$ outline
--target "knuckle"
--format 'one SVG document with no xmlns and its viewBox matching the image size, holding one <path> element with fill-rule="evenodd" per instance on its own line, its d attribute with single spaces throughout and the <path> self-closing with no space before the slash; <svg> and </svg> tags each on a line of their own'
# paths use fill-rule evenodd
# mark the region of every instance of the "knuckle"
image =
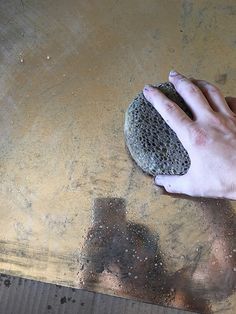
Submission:
<svg viewBox="0 0 236 314">
<path fill-rule="evenodd" d="M 228 130 L 231 128 L 235 128 L 236 124 L 236 120 L 234 116 L 233 115 L 229 116 L 227 116 L 227 118 L 220 114 L 216 113 L 212 114 L 210 113 L 207 118 L 207 121 L 208 125 L 215 127 L 218 129 L 222 129 Z"/>
<path fill-rule="evenodd" d="M 219 94 L 220 93 L 220 89 L 217 87 L 213 85 L 208 83 L 206 86 L 207 89 L 209 93 L 214 94 Z"/>
<path fill-rule="evenodd" d="M 186 126 L 187 128 L 191 127 L 191 123 L 192 124 L 189 120 L 187 116 L 183 114 L 184 115 L 180 115 L 179 118 L 179 122 L 182 126 Z"/>
<path fill-rule="evenodd" d="M 201 146 L 205 146 L 209 140 L 208 135 L 204 128 L 197 126 L 190 128 L 190 135 L 191 141 L 194 145 Z"/>
<path fill-rule="evenodd" d="M 200 80 L 199 83 L 200 86 L 205 88 L 208 92 L 215 93 L 220 93 L 220 89 L 218 87 L 211 83 L 203 80 Z"/>
<path fill-rule="evenodd" d="M 189 83 L 188 83 L 186 87 L 186 91 L 187 90 L 189 94 L 194 95 L 198 93 L 199 93 L 199 89 L 196 85 Z"/>
<path fill-rule="evenodd" d="M 210 113 L 207 118 L 208 124 L 215 126 L 216 125 L 220 125 L 218 124 L 222 123 L 221 118 L 218 114 L 217 116 L 217 113 L 213 114 Z"/>
<path fill-rule="evenodd" d="M 200 90 L 199 89 L 195 84 L 188 80 L 184 78 L 183 79 L 179 79 L 178 84 L 178 89 L 183 92 L 187 93 L 191 95 L 195 95 L 195 94 L 199 93 Z"/>
<path fill-rule="evenodd" d="M 164 104 L 166 112 L 168 113 L 172 113 L 176 112 L 176 105 L 173 103 L 169 101 L 166 101 Z"/>
</svg>

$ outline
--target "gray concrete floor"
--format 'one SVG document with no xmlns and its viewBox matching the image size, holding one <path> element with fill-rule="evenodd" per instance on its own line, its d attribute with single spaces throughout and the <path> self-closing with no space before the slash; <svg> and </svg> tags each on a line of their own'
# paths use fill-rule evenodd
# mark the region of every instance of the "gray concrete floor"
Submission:
<svg viewBox="0 0 236 314">
<path fill-rule="evenodd" d="M 112 296 L 90 292 L 84 290 L 64 287 L 57 285 L 44 283 L 37 281 L 29 280 L 18 277 L 9 276 L 2 274 L 0 276 L 0 313 L 3 314 L 72 314 L 125 314 L 139 314 L 143 313 L 152 314 L 156 313 L 161 314 L 184 314 L 191 313 L 185 311 L 163 307 Z"/>
</svg>

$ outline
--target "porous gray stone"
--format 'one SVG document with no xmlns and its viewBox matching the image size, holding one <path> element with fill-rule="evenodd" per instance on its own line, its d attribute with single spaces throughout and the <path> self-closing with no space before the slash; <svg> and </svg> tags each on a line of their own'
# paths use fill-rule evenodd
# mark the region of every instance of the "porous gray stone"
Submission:
<svg viewBox="0 0 236 314">
<path fill-rule="evenodd" d="M 141 92 L 133 101 L 130 105 L 125 115 L 125 121 L 124 132 L 127 146 L 131 155 L 137 164 L 141 167 L 143 171 L 151 175 L 165 174 L 178 175 L 185 174 L 188 170 L 190 166 L 190 159 L 187 152 L 179 140 L 176 134 L 166 123 L 154 107 L 146 99 Z M 193 117 L 188 107 L 182 98 L 176 91 L 174 87 L 171 83 L 168 82 L 157 85 L 156 87 L 179 106 L 188 116 Z"/>
</svg>

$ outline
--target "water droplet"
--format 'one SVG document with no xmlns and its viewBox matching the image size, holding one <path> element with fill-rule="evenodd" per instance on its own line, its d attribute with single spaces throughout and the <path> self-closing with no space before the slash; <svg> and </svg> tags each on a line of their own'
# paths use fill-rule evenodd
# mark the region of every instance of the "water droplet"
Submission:
<svg viewBox="0 0 236 314">
<path fill-rule="evenodd" d="M 48 60 L 50 60 L 51 58 L 48 54 L 46 58 Z"/>
<path fill-rule="evenodd" d="M 235 268 L 234 266 L 233 271 L 236 272 L 236 267 Z"/>
<path fill-rule="evenodd" d="M 134 279 L 137 279 L 138 278 L 137 274 L 135 277 L 134 275 Z"/>
<path fill-rule="evenodd" d="M 24 63 L 24 59 L 22 58 L 20 58 L 20 62 L 23 63 Z"/>
<path fill-rule="evenodd" d="M 125 249 L 125 252 L 128 252 L 128 249 Z"/>
</svg>

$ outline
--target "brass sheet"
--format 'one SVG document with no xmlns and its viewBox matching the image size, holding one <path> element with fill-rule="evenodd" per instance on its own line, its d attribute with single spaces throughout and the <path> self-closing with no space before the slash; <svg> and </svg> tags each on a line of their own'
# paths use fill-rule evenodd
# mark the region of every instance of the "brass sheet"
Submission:
<svg viewBox="0 0 236 314">
<path fill-rule="evenodd" d="M 152 179 L 142 173 L 131 160 L 125 147 L 123 133 L 124 113 L 129 103 L 145 84 L 166 81 L 168 71 L 173 67 L 189 75 L 215 82 L 226 95 L 236 94 L 235 39 L 235 23 L 236 6 L 234 0 L 221 1 L 135 0 L 124 1 L 110 0 L 91 1 L 61 0 L 39 1 L 28 0 L 12 1 L 1 0 L 0 5 L 0 208 L 1 215 L 0 230 L 0 272 L 107 293 L 207 313 L 214 312 L 230 314 L 235 313 L 236 299 L 233 293 L 235 282 L 235 202 L 207 200 L 168 196 L 154 186 Z"/>
</svg>

